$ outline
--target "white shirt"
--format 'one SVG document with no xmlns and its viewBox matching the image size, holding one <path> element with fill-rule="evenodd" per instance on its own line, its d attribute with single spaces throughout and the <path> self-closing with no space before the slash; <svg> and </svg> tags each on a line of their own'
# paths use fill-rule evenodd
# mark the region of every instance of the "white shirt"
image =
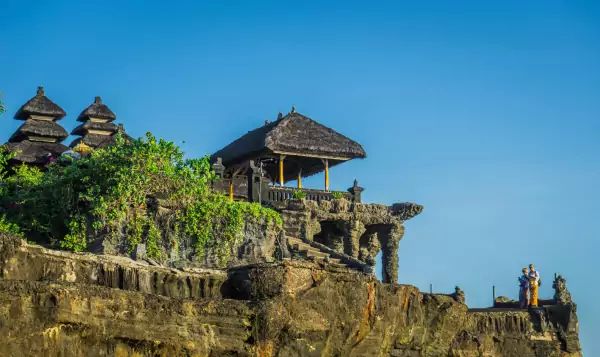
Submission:
<svg viewBox="0 0 600 357">
<path fill-rule="evenodd" d="M 539 283 L 540 277 L 539 271 L 535 270 L 537 271 L 530 271 L 528 275 L 531 278 L 535 278 L 535 284 L 537 285 Z"/>
</svg>

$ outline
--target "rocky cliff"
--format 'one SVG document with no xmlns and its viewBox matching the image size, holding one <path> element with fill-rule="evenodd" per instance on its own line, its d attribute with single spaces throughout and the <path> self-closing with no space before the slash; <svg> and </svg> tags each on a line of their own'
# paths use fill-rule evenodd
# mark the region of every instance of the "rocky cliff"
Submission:
<svg viewBox="0 0 600 357">
<path fill-rule="evenodd" d="M 458 293 L 450 295 L 424 294 L 413 286 L 383 284 L 368 274 L 316 262 L 288 261 L 241 266 L 227 270 L 173 269 L 119 257 L 59 252 L 28 244 L 14 237 L 0 236 L 0 356 L 580 356 L 575 305 L 569 302 L 544 307 L 533 311 L 502 309 L 469 310 Z"/>
</svg>

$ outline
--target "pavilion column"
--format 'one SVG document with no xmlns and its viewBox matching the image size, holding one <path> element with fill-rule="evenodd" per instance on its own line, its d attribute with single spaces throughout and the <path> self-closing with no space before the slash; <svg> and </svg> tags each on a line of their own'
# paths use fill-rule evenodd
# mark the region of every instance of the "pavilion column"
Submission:
<svg viewBox="0 0 600 357">
<path fill-rule="evenodd" d="M 229 183 L 229 198 L 232 202 L 234 199 L 234 190 L 233 179 L 233 175 Z"/>
<path fill-rule="evenodd" d="M 300 168 L 298 172 L 297 183 L 297 187 L 298 189 L 302 189 L 302 169 Z"/>
<path fill-rule="evenodd" d="M 280 186 L 282 186 L 283 187 L 285 182 L 284 175 L 284 161 L 285 157 L 284 155 L 280 155 L 279 164 L 279 180 Z"/>
<path fill-rule="evenodd" d="M 329 168 L 328 159 L 325 159 L 323 160 L 325 172 L 324 170 L 325 176 L 325 191 L 329 191 Z"/>
</svg>

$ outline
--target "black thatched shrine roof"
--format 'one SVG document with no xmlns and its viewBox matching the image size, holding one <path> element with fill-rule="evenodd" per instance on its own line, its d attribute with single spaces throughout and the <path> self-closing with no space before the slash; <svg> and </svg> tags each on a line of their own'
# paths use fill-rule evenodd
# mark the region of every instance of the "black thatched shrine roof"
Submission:
<svg viewBox="0 0 600 357">
<path fill-rule="evenodd" d="M 88 146 L 95 148 L 101 148 L 115 143 L 117 135 L 120 134 L 127 141 L 134 140 L 124 132 L 124 129 L 118 128 L 116 133 L 109 135 L 87 134 L 81 137 L 74 140 L 69 146 L 72 148 L 76 147 L 80 142 Z"/>
<path fill-rule="evenodd" d="M 55 119 L 59 119 L 65 116 L 66 112 L 60 107 L 45 96 L 44 88 L 40 86 L 37 90 L 36 96 L 35 96 L 28 101 L 19 109 L 15 115 L 15 119 L 19 119 L 24 120 L 28 119 L 30 115 L 38 115 L 54 117 Z"/>
<path fill-rule="evenodd" d="M 25 121 L 10 138 L 8 142 L 18 142 L 26 139 L 31 136 L 45 137 L 50 138 L 55 138 L 61 141 L 66 138 L 68 134 L 65 129 L 55 122 L 48 120 L 38 120 L 30 119 Z"/>
<path fill-rule="evenodd" d="M 80 138 L 75 139 L 70 145 L 70 147 L 75 148 L 78 144 L 82 143 L 88 146 L 95 148 L 99 148 L 114 144 L 115 143 L 115 139 L 114 135 L 108 135 L 110 136 L 104 135 L 88 134 Z"/>
<path fill-rule="evenodd" d="M 105 119 L 111 121 L 115 120 L 116 116 L 106 105 L 102 103 L 101 97 L 96 96 L 94 102 L 84 110 L 82 112 L 76 120 L 82 122 L 86 121 L 90 118 L 94 118 Z"/>
<path fill-rule="evenodd" d="M 357 158 L 363 158 L 367 156 L 361 145 L 336 131 L 319 123 L 308 117 L 293 111 L 273 122 L 249 132 L 212 155 L 213 160 L 220 156 L 225 166 L 232 165 L 264 155 L 275 154 L 281 154 L 314 158 L 326 158 L 342 161 Z"/>
<path fill-rule="evenodd" d="M 89 130 L 96 130 L 107 131 L 113 133 L 117 132 L 118 128 L 115 124 L 108 122 L 99 122 L 87 121 L 82 124 L 76 127 L 71 133 L 73 135 L 83 135 L 87 134 Z"/>
<path fill-rule="evenodd" d="M 5 144 L 9 150 L 17 155 L 11 160 L 18 162 L 39 165 L 44 165 L 48 163 L 49 155 L 56 157 L 60 156 L 65 151 L 69 149 L 65 145 L 58 143 L 36 142 L 26 140 L 16 143 L 11 143 Z"/>
</svg>

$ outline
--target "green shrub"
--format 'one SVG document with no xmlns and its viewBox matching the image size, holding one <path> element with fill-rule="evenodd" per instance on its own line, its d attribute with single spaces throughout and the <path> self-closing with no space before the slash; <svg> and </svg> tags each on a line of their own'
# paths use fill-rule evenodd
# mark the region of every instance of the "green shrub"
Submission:
<svg viewBox="0 0 600 357">
<path fill-rule="evenodd" d="M 297 200 L 301 200 L 306 198 L 307 194 L 306 192 L 300 189 L 296 189 L 298 190 L 294 190 L 292 197 Z"/>
<path fill-rule="evenodd" d="M 0 233 L 2 234 L 6 234 L 15 235 L 20 237 L 24 237 L 18 225 L 7 220 L 6 216 L 3 214 L 1 215 L 0 216 Z"/>
<path fill-rule="evenodd" d="M 344 197 L 344 196 L 343 192 L 337 191 L 333 191 L 332 193 L 332 197 L 335 199 L 340 199 Z"/>
<path fill-rule="evenodd" d="M 103 236 L 114 239 L 125 239 L 128 251 L 132 252 L 139 243 L 145 242 L 149 256 L 156 259 L 162 258 L 161 247 L 179 247 L 183 240 L 192 241 L 200 258 L 207 251 L 217 255 L 220 264 L 227 264 L 230 250 L 241 240 L 246 220 L 281 225 L 281 218 L 276 212 L 253 203 L 231 201 L 224 195 L 214 192 L 211 188 L 211 182 L 215 177 L 208 158 L 186 160 L 178 147 L 171 142 L 156 138 L 148 133 L 145 138 L 127 141 L 118 136 L 115 145 L 93 151 L 90 155 L 74 161 L 51 164 L 45 172 L 28 166 L 18 166 L 10 176 L 6 168 L 9 157 L 5 150 L 0 153 L 0 213 L 4 212 L 6 221 L 19 227 L 28 238 L 53 244 L 58 247 L 75 251 L 86 250 L 89 237 Z M 160 214 L 152 202 L 169 201 L 168 215 Z"/>
</svg>

